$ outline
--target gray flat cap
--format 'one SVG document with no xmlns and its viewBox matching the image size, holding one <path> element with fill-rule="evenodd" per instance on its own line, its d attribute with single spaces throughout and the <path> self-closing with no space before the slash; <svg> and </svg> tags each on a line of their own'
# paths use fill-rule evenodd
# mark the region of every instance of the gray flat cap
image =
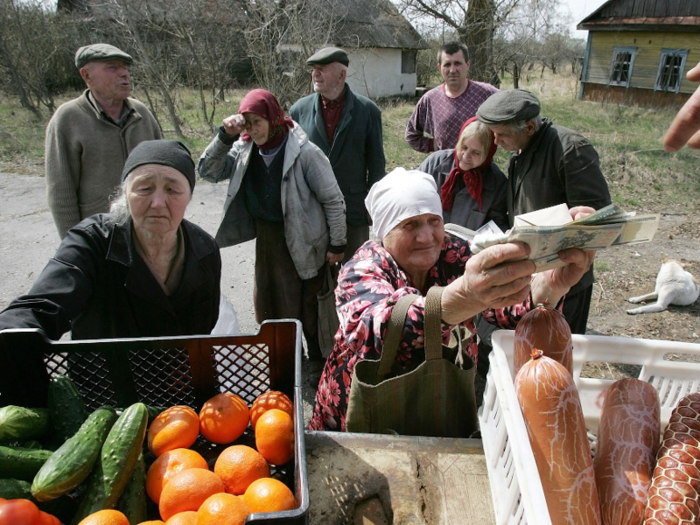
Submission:
<svg viewBox="0 0 700 525">
<path fill-rule="evenodd" d="M 325 47 L 315 53 L 307 59 L 306 64 L 309 65 L 325 65 L 334 62 L 338 62 L 347 66 L 349 65 L 349 61 L 347 53 L 342 49 L 335 47 Z"/>
<path fill-rule="evenodd" d="M 75 64 L 79 69 L 89 62 L 94 61 L 103 61 L 111 59 L 120 59 L 129 65 L 133 63 L 133 58 L 128 54 L 116 47 L 105 43 L 99 43 L 80 47 L 75 54 Z"/>
<path fill-rule="evenodd" d="M 523 121 L 530 120 L 536 117 L 540 114 L 540 103 L 536 96 L 530 92 L 522 89 L 513 89 L 496 92 L 485 101 L 481 105 L 478 109 L 476 115 L 478 120 L 486 124 L 497 124 L 515 121 Z"/>
</svg>

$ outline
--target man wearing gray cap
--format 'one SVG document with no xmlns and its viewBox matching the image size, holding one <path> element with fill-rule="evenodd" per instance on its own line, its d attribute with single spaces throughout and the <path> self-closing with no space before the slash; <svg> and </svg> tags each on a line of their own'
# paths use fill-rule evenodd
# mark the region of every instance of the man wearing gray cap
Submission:
<svg viewBox="0 0 700 525">
<path fill-rule="evenodd" d="M 336 47 L 325 47 L 309 57 L 306 63 L 313 68 L 311 73 L 315 93 L 299 100 L 290 108 L 290 115 L 329 159 L 339 186 L 345 198 L 347 227 L 347 242 L 343 262 L 351 258 L 355 252 L 369 237 L 368 221 L 364 201 L 370 187 L 385 175 L 385 158 L 383 148 L 381 112 L 374 102 L 363 96 L 354 93 L 346 83 L 349 61 L 346 51 Z"/>
<path fill-rule="evenodd" d="M 161 139 L 161 130 L 156 120 L 146 106 L 129 96 L 132 88 L 128 67 L 134 62 L 130 55 L 112 45 L 100 43 L 81 47 L 75 54 L 75 63 L 88 89 L 79 97 L 63 104 L 56 110 L 46 129 L 45 150 L 45 165 L 48 203 L 60 237 L 64 237 L 67 231 L 83 219 L 95 214 L 109 212 L 109 199 L 121 183 L 121 172 L 129 152 L 142 141 Z"/>
<path fill-rule="evenodd" d="M 508 174 L 509 191 L 507 195 L 509 219 L 512 227 L 514 216 L 565 203 L 570 207 L 587 206 L 599 209 L 611 203 L 607 182 L 601 171 L 597 152 L 586 138 L 573 130 L 554 124 L 540 115 L 540 103 L 535 95 L 523 89 L 512 89 L 495 93 L 481 105 L 476 114 L 478 119 L 489 126 L 493 133 L 496 144 L 511 153 Z M 566 295 L 563 311 L 573 333 L 585 334 L 594 280 L 592 267 Z"/>
</svg>

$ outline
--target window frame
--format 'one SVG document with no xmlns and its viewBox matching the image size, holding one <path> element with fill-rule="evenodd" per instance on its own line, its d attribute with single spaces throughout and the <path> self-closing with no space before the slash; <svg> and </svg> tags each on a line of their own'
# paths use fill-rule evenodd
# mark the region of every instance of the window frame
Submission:
<svg viewBox="0 0 700 525">
<path fill-rule="evenodd" d="M 634 62 L 637 49 L 636 47 L 622 46 L 615 46 L 613 49 L 613 54 L 609 74 L 609 85 L 624 87 L 629 87 L 632 78 Z M 626 82 L 616 81 L 613 80 L 613 75 L 615 72 L 616 59 L 618 55 L 623 53 L 630 53 L 630 58 L 627 73 L 627 78 Z"/>
<path fill-rule="evenodd" d="M 689 53 L 689 49 L 678 49 L 664 48 L 662 50 L 656 77 L 654 90 L 667 92 L 678 93 L 682 84 L 683 76 L 687 59 Z M 665 68 L 665 57 L 674 56 L 681 56 L 681 63 L 679 67 L 676 86 L 673 88 L 661 85 L 662 78 L 662 74 Z"/>
<path fill-rule="evenodd" d="M 401 49 L 401 74 L 417 74 L 417 50 L 413 49 Z"/>
</svg>

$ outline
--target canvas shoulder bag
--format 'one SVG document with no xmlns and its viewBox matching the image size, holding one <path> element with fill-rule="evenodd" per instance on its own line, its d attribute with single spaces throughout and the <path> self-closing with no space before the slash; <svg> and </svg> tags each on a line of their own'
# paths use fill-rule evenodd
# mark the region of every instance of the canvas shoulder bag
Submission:
<svg viewBox="0 0 700 525">
<path fill-rule="evenodd" d="M 405 296 L 395 304 L 386 334 L 381 358 L 377 360 L 363 360 L 356 363 L 352 380 L 346 416 L 346 430 L 350 432 L 393 433 L 404 435 L 450 437 L 468 437 L 478 428 L 474 384 L 475 367 L 471 358 L 465 357 L 459 365 L 455 363 L 454 355 L 462 356 L 461 347 L 469 336 L 468 331 L 454 330 L 450 347 L 443 347 L 442 342 L 441 298 L 444 287 L 432 287 L 427 294 L 425 312 L 425 361 L 409 372 L 397 376 L 394 364 L 399 346 L 408 308 L 418 296 Z"/>
</svg>

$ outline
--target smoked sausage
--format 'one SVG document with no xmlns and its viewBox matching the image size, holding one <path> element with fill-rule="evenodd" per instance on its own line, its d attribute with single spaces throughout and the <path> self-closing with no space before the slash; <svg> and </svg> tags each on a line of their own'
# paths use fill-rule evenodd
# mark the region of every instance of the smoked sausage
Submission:
<svg viewBox="0 0 700 525">
<path fill-rule="evenodd" d="M 593 460 L 603 525 L 642 525 L 660 438 L 660 406 L 658 393 L 651 384 L 637 379 L 627 378 L 615 382 L 606 392 L 598 429 L 596 455 Z"/>
<path fill-rule="evenodd" d="M 681 399 L 672 413 L 664 433 L 657 457 L 657 464 L 653 474 L 645 516 L 644 525 L 694 525 L 700 523 L 700 393 L 693 393 Z"/>
<path fill-rule="evenodd" d="M 539 304 L 537 307 L 525 314 L 517 324 L 514 334 L 514 377 L 522 366 L 530 360 L 532 350 L 536 348 L 542 351 L 544 355 L 561 363 L 573 376 L 572 334 L 564 315 L 557 310 Z"/>
<path fill-rule="evenodd" d="M 522 410 L 548 507 L 552 525 L 601 525 L 600 509 L 590 449 L 578 392 L 571 375 L 561 364 L 545 356 L 538 350 L 533 350 L 532 359 L 521 368 L 515 379 L 516 394 Z"/>
</svg>

